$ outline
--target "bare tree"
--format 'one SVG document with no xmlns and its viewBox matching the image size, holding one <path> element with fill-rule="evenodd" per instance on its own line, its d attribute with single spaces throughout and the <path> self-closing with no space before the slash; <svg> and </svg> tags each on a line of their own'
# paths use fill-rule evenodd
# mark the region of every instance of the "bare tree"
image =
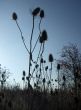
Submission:
<svg viewBox="0 0 81 110">
<path fill-rule="evenodd" d="M 60 60 L 61 66 L 61 73 L 63 73 L 62 76 L 64 75 L 64 77 L 66 77 L 67 82 L 75 85 L 74 86 L 74 87 L 76 95 L 77 95 L 78 90 L 81 83 L 81 54 L 77 46 L 78 45 L 73 44 L 69 44 L 69 45 L 63 47 L 61 55 L 61 62 Z"/>
</svg>

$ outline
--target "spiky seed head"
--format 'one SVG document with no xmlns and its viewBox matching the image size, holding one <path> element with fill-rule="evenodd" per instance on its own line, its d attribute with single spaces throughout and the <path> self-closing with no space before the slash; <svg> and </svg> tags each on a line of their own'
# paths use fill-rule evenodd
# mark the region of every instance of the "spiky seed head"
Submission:
<svg viewBox="0 0 81 110">
<path fill-rule="evenodd" d="M 16 13 L 14 12 L 13 11 L 12 18 L 13 20 L 17 20 L 17 18 L 18 18 Z"/>
<path fill-rule="evenodd" d="M 43 82 L 44 84 L 46 80 L 44 79 L 46 78 L 43 78 Z"/>
<path fill-rule="evenodd" d="M 29 81 L 29 77 L 26 77 L 26 80 Z"/>
<path fill-rule="evenodd" d="M 35 82 L 34 85 L 35 88 L 37 86 Z"/>
<path fill-rule="evenodd" d="M 41 10 L 40 13 L 40 17 L 43 18 L 44 18 L 44 10 Z"/>
<path fill-rule="evenodd" d="M 60 64 L 57 64 L 57 70 L 60 70 Z"/>
<path fill-rule="evenodd" d="M 45 69 L 46 72 L 48 70 L 48 66 L 46 66 Z"/>
<path fill-rule="evenodd" d="M 49 54 L 49 62 L 53 62 L 54 58 L 53 60 L 53 55 L 51 54 Z"/>
<path fill-rule="evenodd" d="M 22 77 L 23 82 L 25 79 L 25 77 Z"/>
<path fill-rule="evenodd" d="M 40 7 L 35 8 L 32 12 L 32 15 L 35 16 L 37 16 L 38 15 L 40 11 Z"/>
<path fill-rule="evenodd" d="M 44 63 L 46 63 L 46 60 L 44 60 Z"/>
<path fill-rule="evenodd" d="M 3 73 L 2 76 L 3 80 L 5 76 Z"/>
<path fill-rule="evenodd" d="M 43 30 L 42 33 L 43 42 L 47 40 L 48 37 L 47 34 L 46 30 Z"/>
<path fill-rule="evenodd" d="M 64 74 L 63 76 L 63 80 L 66 81 L 66 78 Z"/>
<path fill-rule="evenodd" d="M 42 59 L 44 58 L 41 58 L 41 62 L 42 64 L 44 60 Z"/>
<path fill-rule="evenodd" d="M 23 76 L 27 75 L 26 74 L 24 70 L 23 71 Z"/>
<path fill-rule="evenodd" d="M 37 63 L 35 66 L 36 70 L 39 66 Z"/>
</svg>

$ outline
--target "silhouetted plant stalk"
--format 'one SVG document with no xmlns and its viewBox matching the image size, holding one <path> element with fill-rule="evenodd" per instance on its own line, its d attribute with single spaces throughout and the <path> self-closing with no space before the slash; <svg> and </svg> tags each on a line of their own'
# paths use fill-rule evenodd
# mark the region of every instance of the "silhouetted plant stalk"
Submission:
<svg viewBox="0 0 81 110">
<path fill-rule="evenodd" d="M 41 22 L 44 17 L 44 10 L 41 10 L 40 7 L 35 8 L 32 12 L 33 22 L 32 30 L 30 38 L 30 47 L 29 51 L 26 45 L 25 40 L 23 36 L 22 31 L 19 25 L 17 20 L 18 18 L 17 14 L 14 12 L 13 11 L 12 17 L 14 21 L 15 21 L 18 28 L 20 32 L 21 36 L 21 38 L 25 47 L 25 48 L 29 55 L 29 70 L 27 79 L 28 81 L 28 88 L 29 88 L 31 77 L 33 77 L 33 74 L 35 70 L 35 69 L 34 67 L 33 71 L 31 75 L 31 67 L 33 62 L 35 65 L 36 66 L 38 62 L 38 59 L 40 61 L 42 57 L 44 50 L 45 41 L 47 40 L 47 34 L 46 30 L 41 31 Z M 39 29 L 39 35 L 34 46 L 32 46 L 32 41 L 33 37 L 34 27 L 35 18 L 36 16 L 40 16 Z M 37 45 L 38 41 L 40 42 L 40 47 L 39 52 L 37 58 L 37 59 L 35 62 L 32 57 L 33 57 L 33 53 Z M 40 63 L 40 77 L 41 75 L 41 61 Z M 24 81 L 25 80 L 25 76 L 23 76 L 22 80 Z"/>
<path fill-rule="evenodd" d="M 63 85 L 65 91 L 66 85 L 66 78 L 64 74 L 62 78 L 63 80 Z"/>
<path fill-rule="evenodd" d="M 23 85 L 23 90 L 25 86 L 26 75 L 25 71 L 23 71 L 23 77 L 22 75 Z"/>
<path fill-rule="evenodd" d="M 58 74 L 58 92 L 59 90 L 59 74 L 60 68 L 60 64 L 57 64 L 57 68 Z"/>
<path fill-rule="evenodd" d="M 51 85 L 51 81 L 52 81 L 51 77 L 52 73 L 52 66 L 53 60 L 54 62 L 53 55 L 51 54 L 49 54 L 49 61 L 51 65 L 50 72 L 49 70 L 50 74 L 50 90 L 52 88 Z"/>
</svg>

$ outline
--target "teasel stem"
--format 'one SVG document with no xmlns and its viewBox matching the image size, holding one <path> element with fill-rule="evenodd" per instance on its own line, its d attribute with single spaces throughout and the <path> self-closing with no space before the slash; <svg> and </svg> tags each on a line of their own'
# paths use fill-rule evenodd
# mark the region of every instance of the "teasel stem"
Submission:
<svg viewBox="0 0 81 110">
<path fill-rule="evenodd" d="M 42 19 L 40 19 L 39 26 L 39 31 L 40 33 L 37 39 L 33 49 L 32 52 L 33 53 L 36 47 L 41 34 L 41 23 Z"/>
<path fill-rule="evenodd" d="M 38 62 L 38 61 L 40 54 L 42 46 L 42 45 L 41 43 L 40 47 L 37 59 L 35 64 L 39 63 Z M 35 67 L 34 68 L 32 74 L 33 75 Z"/>
<path fill-rule="evenodd" d="M 32 46 L 32 41 L 34 28 L 34 15 L 33 18 L 33 25 L 31 34 L 30 41 L 30 50 L 29 54 L 30 52 L 29 57 L 29 70 L 28 76 L 29 78 L 28 83 L 28 87 L 29 89 L 30 81 L 30 75 L 31 65 L 32 57 L 31 59 L 32 53 L 31 54 Z"/>
<path fill-rule="evenodd" d="M 28 53 L 29 53 L 29 51 L 25 43 L 25 39 L 24 38 L 20 27 L 16 19 L 16 24 L 21 34 L 21 38 L 23 42 L 25 48 Z"/>
</svg>

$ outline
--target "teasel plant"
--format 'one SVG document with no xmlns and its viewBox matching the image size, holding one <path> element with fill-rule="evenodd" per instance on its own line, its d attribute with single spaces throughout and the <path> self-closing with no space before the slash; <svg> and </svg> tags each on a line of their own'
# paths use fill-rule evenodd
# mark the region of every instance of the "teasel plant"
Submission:
<svg viewBox="0 0 81 110">
<path fill-rule="evenodd" d="M 29 50 L 27 47 L 24 36 L 23 37 L 23 33 L 18 22 L 18 17 L 15 11 L 14 13 L 13 11 L 12 15 L 12 19 L 15 21 L 18 28 L 20 32 L 22 41 L 26 50 L 29 55 L 29 69 L 27 78 L 28 82 L 28 89 L 30 84 L 31 78 L 33 78 L 33 75 L 35 71 L 35 66 L 38 65 L 38 61 L 40 61 L 42 57 L 44 50 L 45 41 L 46 41 L 48 37 L 47 38 L 47 34 L 46 30 L 41 31 L 41 25 L 42 19 L 43 19 L 45 15 L 44 14 L 44 9 L 43 11 L 40 7 L 36 7 L 38 8 L 33 9 L 31 13 L 32 17 L 33 25 L 32 26 L 32 30 L 30 38 L 30 43 Z M 35 26 L 34 27 L 35 19 L 38 15 L 40 17 L 39 26 L 39 36 L 37 37 L 35 45 L 33 45 L 33 39 L 32 41 L 33 37 L 34 28 Z M 40 45 L 40 47 L 36 61 L 34 58 L 33 60 L 33 54 L 36 47 L 39 41 Z M 31 73 L 31 69 L 33 63 L 35 65 L 33 70 Z M 40 63 L 40 75 L 41 73 L 41 61 Z M 24 80 L 24 77 L 23 78 Z"/>
<path fill-rule="evenodd" d="M 25 86 L 26 77 L 26 73 L 23 69 L 22 79 L 23 83 L 23 90 Z"/>
<path fill-rule="evenodd" d="M 58 92 L 59 90 L 59 76 L 60 68 L 60 64 L 58 62 L 57 66 L 58 78 Z"/>
<path fill-rule="evenodd" d="M 50 81 L 50 88 L 51 90 L 51 85 L 52 77 L 51 79 L 52 71 L 52 67 L 54 59 L 52 54 L 50 52 L 49 56 L 48 61 L 49 59 L 49 64 L 50 62 L 51 66 L 49 70 L 50 77 L 49 75 L 50 79 L 49 77 Z"/>
</svg>

